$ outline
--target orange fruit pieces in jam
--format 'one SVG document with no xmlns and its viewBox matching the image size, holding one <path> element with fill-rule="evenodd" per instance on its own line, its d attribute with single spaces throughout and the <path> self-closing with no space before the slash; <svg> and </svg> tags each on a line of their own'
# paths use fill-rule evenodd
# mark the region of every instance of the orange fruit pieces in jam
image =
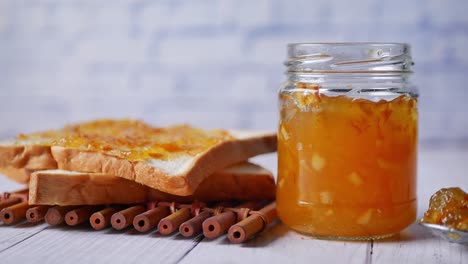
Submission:
<svg viewBox="0 0 468 264">
<path fill-rule="evenodd" d="M 455 188 L 445 188 L 440 190 L 433 195 L 430 200 L 430 205 L 422 220 L 423 222 L 443 225 L 460 230 L 468 231 L 468 194 L 461 189 L 457 187 Z"/>
<path fill-rule="evenodd" d="M 215 130 L 207 131 L 186 125 L 171 126 L 160 128 L 151 126 L 141 121 L 135 120 L 121 119 L 123 120 L 99 120 L 73 125 L 69 125 L 60 130 L 54 130 L 43 132 L 34 133 L 26 135 L 22 134 L 17 137 L 17 143 L 27 142 L 50 146 L 61 146 L 71 148 L 77 148 L 86 151 L 94 151 L 135 161 L 150 159 L 167 159 L 179 155 L 188 155 L 193 156 L 221 142 L 232 138 L 227 131 Z"/>
<path fill-rule="evenodd" d="M 373 101 L 366 99 L 355 99 L 344 95 L 332 96 L 319 93 L 317 85 L 299 83 L 294 90 L 281 92 L 280 103 L 281 118 L 278 135 L 278 175 L 277 206 L 280 219 L 293 229 L 306 233 L 323 236 L 346 237 L 376 237 L 388 235 L 398 232 L 413 222 L 416 214 L 417 116 L 416 99 L 404 94 L 388 100 Z"/>
</svg>

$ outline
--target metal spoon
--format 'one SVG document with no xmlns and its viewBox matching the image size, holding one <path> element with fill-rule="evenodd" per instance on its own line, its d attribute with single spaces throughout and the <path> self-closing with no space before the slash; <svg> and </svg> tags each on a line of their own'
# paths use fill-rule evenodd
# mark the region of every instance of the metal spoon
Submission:
<svg viewBox="0 0 468 264">
<path fill-rule="evenodd" d="M 457 243 L 461 244 L 468 245 L 468 231 L 466 231 L 455 229 L 441 225 L 436 224 L 432 224 L 419 221 L 419 224 L 430 230 L 434 235 L 438 236 L 443 239 L 452 243 Z"/>
</svg>

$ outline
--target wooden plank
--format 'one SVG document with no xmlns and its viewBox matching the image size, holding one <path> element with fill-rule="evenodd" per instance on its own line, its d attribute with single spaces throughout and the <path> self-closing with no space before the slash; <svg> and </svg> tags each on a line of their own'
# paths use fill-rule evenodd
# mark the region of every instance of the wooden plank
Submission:
<svg viewBox="0 0 468 264">
<path fill-rule="evenodd" d="M 4 225 L 5 224 L 0 224 L 0 253 L 7 250 L 12 247 L 33 236 L 37 234 L 48 226 L 45 224 L 34 225 L 24 222 L 26 223 L 21 223 L 13 227 Z"/>
<path fill-rule="evenodd" d="M 319 263 L 417 263 L 465 263 L 468 257 L 466 247 L 442 241 L 425 232 L 423 228 L 414 224 L 392 239 L 380 242 L 374 242 L 371 249 L 370 243 L 326 241 L 318 240 L 297 234 L 280 224 L 258 238 L 244 245 L 229 245 L 225 238 L 210 242 L 205 239 L 183 259 L 182 263 L 226 262 L 236 262 L 237 258 L 243 262 L 294 263 L 314 262 Z M 420 217 L 427 208 L 430 195 L 442 187 L 459 186 L 468 191 L 465 172 L 467 171 L 468 151 L 462 150 L 439 151 L 438 149 L 420 152 L 418 187 L 419 204 L 418 217 Z M 271 156 L 258 159 L 260 164 L 271 165 Z"/>
<path fill-rule="evenodd" d="M 0 253 L 19 243 L 35 235 L 40 232 L 48 226 L 44 224 L 34 225 L 25 222 L 17 225 L 15 227 L 7 226 L 0 222 Z M 23 189 L 24 185 L 17 184 L 0 175 L 0 193 L 7 191 L 13 191 Z"/>
<path fill-rule="evenodd" d="M 117 232 L 110 229 L 101 231 L 92 231 L 90 227 L 83 226 L 78 228 L 62 227 L 49 227 L 45 224 L 33 226 L 27 223 L 22 223 L 15 226 L 6 226 L 0 223 L 0 255 L 1 263 L 30 263 L 45 260 L 49 263 L 67 263 L 71 260 L 78 260 L 84 263 L 107 262 L 123 263 L 146 262 L 175 263 L 180 259 L 201 240 L 201 236 L 194 239 L 186 239 L 179 235 L 164 237 L 157 234 L 140 234 L 130 230 L 126 233 Z M 21 189 L 25 186 L 16 184 L 3 177 L 0 177 L 1 192 Z"/>
<path fill-rule="evenodd" d="M 122 233 L 111 230 L 93 231 L 88 227 L 73 228 L 67 227 L 50 227 L 14 246 L 0 253 L 0 258 L 3 263 L 28 263 L 45 261 L 48 263 L 68 263 L 72 262 L 91 263 L 175 263 L 194 247 L 195 247 L 202 237 L 200 236 L 194 239 L 186 239 L 179 235 L 164 237 L 157 234 L 143 234 L 130 230 L 126 233 Z"/>
<path fill-rule="evenodd" d="M 201 236 L 194 239 L 187 239 L 178 235 L 167 237 L 163 237 L 157 234 L 141 234 L 130 231 L 126 233 L 115 232 L 110 229 L 101 231 L 91 231 L 90 227 L 71 228 L 67 227 L 49 227 L 45 224 L 33 226 L 27 223 L 22 223 L 15 226 L 6 226 L 0 223 L 0 255 L 1 263 L 29 263 L 47 259 L 47 263 L 67 263 L 72 259 L 83 261 L 83 263 L 106 262 L 127 263 L 138 262 L 175 263 L 180 259 L 201 240 Z M 0 192 L 17 190 L 23 187 L 0 176 Z"/>
<path fill-rule="evenodd" d="M 162 237 L 156 234 L 134 234 L 130 232 L 123 234 L 109 230 L 99 231 L 92 231 L 88 228 L 67 228 L 63 227 L 43 229 L 46 225 L 24 228 L 0 226 L 0 258 L 3 263 L 26 263 L 43 260 L 49 263 L 67 263 L 74 260 L 86 263 L 103 262 L 125 263 L 138 262 L 173 263 L 181 259 L 183 263 L 224 263 L 228 262 L 289 263 L 434 263 L 466 263 L 468 259 L 466 247 L 440 240 L 427 233 L 419 226 L 413 225 L 391 240 L 374 242 L 372 249 L 368 242 L 346 242 L 317 240 L 291 231 L 283 224 L 279 223 L 254 240 L 242 245 L 233 245 L 228 242 L 225 236 L 213 241 L 196 239 L 188 240 L 180 236 Z M 458 150 L 442 151 L 437 149 L 432 151 L 424 151 L 420 153 L 418 188 L 419 207 L 418 216 L 422 215 L 428 205 L 428 200 L 431 194 L 442 187 L 459 186 L 467 190 L 466 171 L 468 171 L 468 151 Z M 254 160 L 274 171 L 276 162 L 274 155 L 265 155 Z M 12 191 L 21 187 L 0 177 L 0 191 Z"/>
<path fill-rule="evenodd" d="M 236 245 L 230 244 L 225 236 L 213 241 L 205 239 L 200 242 L 200 244 L 184 257 L 181 263 L 289 263 L 365 263 L 367 253 L 370 249 L 370 242 L 356 242 L 328 241 L 315 239 L 296 233 L 292 231 L 282 223 L 278 223 L 269 230 L 253 240 L 241 245 Z"/>
<path fill-rule="evenodd" d="M 456 263 L 460 264 L 468 262 L 468 251 L 466 246 L 461 245 L 448 242 L 433 236 L 429 233 L 421 226 L 414 224 L 396 237 L 394 240 L 390 240 L 378 242 L 374 242 L 372 259 L 373 263 L 452 263 Z"/>
</svg>

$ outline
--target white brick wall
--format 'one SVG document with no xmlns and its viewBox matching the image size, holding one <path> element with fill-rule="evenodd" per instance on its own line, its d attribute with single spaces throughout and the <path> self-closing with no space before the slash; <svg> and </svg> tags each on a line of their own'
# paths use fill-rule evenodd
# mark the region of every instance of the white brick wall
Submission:
<svg viewBox="0 0 468 264">
<path fill-rule="evenodd" d="M 242 40 L 238 34 L 201 34 L 191 34 L 187 36 L 179 36 L 176 38 L 163 39 L 159 45 L 155 60 L 164 65 L 175 70 L 180 69 L 196 69 L 199 67 L 211 67 L 216 68 L 217 64 L 225 63 L 230 61 L 235 62 L 243 55 L 241 50 L 242 46 Z"/>
<path fill-rule="evenodd" d="M 421 139 L 423 144 L 468 142 L 468 90 L 466 86 L 468 82 L 468 0 L 360 1 L 334 0 L 299 1 L 275 0 L 170 1 L 125 0 L 113 1 L 72 0 L 68 1 L 50 0 L 2 0 L 0 4 L 0 127 L 0 138 L 11 136 L 21 131 L 29 131 L 63 125 L 63 123 L 102 117 L 129 117 L 140 118 L 159 124 L 186 122 L 207 127 L 222 127 L 275 129 L 277 118 L 276 92 L 284 77 L 284 62 L 287 42 L 352 41 L 391 41 L 410 42 L 416 63 L 414 81 L 420 87 Z"/>
</svg>

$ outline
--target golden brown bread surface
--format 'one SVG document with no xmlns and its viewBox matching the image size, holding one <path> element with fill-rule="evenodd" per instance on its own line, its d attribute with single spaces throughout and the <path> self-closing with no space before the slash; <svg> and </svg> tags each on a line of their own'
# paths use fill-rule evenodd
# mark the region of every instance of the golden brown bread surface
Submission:
<svg viewBox="0 0 468 264">
<path fill-rule="evenodd" d="M 178 196 L 165 193 L 126 179 L 99 173 L 88 173 L 57 170 L 37 171 L 31 175 L 29 194 L 29 204 L 60 205 L 86 205 L 119 203 L 120 204 L 129 204 L 149 201 L 153 200 L 182 202 L 203 201 L 246 200 L 273 199 L 275 195 L 275 184 L 271 173 L 257 165 L 249 163 L 244 163 L 235 165 L 213 174 L 204 180 L 194 194 L 190 196 Z"/>
<path fill-rule="evenodd" d="M 276 137 L 274 134 L 269 136 L 263 136 L 226 141 L 195 157 L 180 157 L 168 161 L 152 159 L 154 160 L 134 162 L 96 152 L 88 152 L 55 146 L 52 147 L 52 154 L 56 161 L 59 169 L 74 171 L 79 171 L 103 173 L 117 176 L 125 178 L 171 194 L 185 196 L 193 194 L 200 183 L 211 174 L 227 166 L 241 162 L 256 155 L 273 151 L 276 149 Z"/>
<path fill-rule="evenodd" d="M 140 121 L 124 120 L 102 120 L 68 126 L 58 131 L 49 131 L 28 135 L 20 135 L 13 144 L 3 144 L 0 148 L 0 167 L 7 168 L 26 168 L 30 170 L 59 169 L 71 171 L 93 172 L 122 177 L 168 193 L 183 196 L 192 195 L 203 180 L 210 175 L 226 167 L 243 161 L 260 154 L 276 151 L 276 133 L 244 131 L 206 131 L 188 126 L 180 126 L 165 128 L 154 128 Z M 21 178 L 12 177 L 17 180 Z"/>
</svg>

